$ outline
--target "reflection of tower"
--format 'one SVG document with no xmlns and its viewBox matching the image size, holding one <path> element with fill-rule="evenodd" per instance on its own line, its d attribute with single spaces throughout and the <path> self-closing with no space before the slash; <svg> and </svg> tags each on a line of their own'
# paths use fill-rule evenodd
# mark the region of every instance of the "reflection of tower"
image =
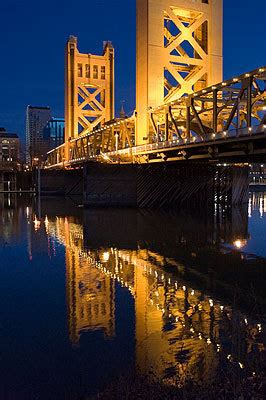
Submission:
<svg viewBox="0 0 266 400">
<path fill-rule="evenodd" d="M 95 268 L 91 268 L 86 260 L 80 259 L 76 250 L 66 249 L 67 287 L 68 308 L 69 324 L 69 328 L 70 338 L 72 343 L 78 343 L 81 333 L 93 330 L 103 330 L 105 335 L 108 337 L 114 336 L 114 284 L 110 277 L 106 276 Z"/>
<path fill-rule="evenodd" d="M 114 336 L 114 321 L 115 317 L 114 312 L 114 283 L 112 279 L 91 266 L 88 257 L 82 253 L 83 247 L 83 230 L 82 226 L 74 223 L 68 219 L 57 218 L 56 225 L 56 231 L 60 238 L 66 246 L 66 288 L 68 312 L 68 320 L 70 339 L 73 344 L 78 344 L 81 333 L 93 330 L 102 330 L 107 337 Z M 51 224 L 49 221 L 49 227 L 51 230 Z"/>
<path fill-rule="evenodd" d="M 136 361 L 138 370 L 142 373 L 145 374 L 149 373 L 152 367 L 156 372 L 156 374 L 160 375 L 162 371 L 161 356 L 167 349 L 167 343 L 163 338 L 162 330 L 163 326 L 162 313 L 148 301 L 151 289 L 149 279 L 143 272 L 143 270 L 138 263 L 135 266 L 135 285 L 134 289 L 135 293 L 135 307 L 136 329 Z"/>
</svg>

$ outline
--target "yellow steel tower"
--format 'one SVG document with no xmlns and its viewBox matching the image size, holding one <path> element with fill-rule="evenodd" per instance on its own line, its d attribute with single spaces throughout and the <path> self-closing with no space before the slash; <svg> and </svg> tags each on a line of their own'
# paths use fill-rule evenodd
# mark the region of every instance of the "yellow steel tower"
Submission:
<svg viewBox="0 0 266 400">
<path fill-rule="evenodd" d="M 137 120 L 136 133 L 136 143 L 140 145 L 148 141 L 149 130 L 148 109 L 156 107 L 164 103 L 168 103 L 182 96 L 219 82 L 222 80 L 222 65 L 223 61 L 222 50 L 222 32 L 223 0 L 137 0 L 137 76 L 136 99 Z"/>
<path fill-rule="evenodd" d="M 114 118 L 114 48 L 110 42 L 105 42 L 103 56 L 88 54 L 84 54 L 80 53 L 77 47 L 77 37 L 70 36 L 66 46 L 65 91 L 65 140 L 66 144 L 72 139 L 92 131 L 96 127 Z"/>
</svg>

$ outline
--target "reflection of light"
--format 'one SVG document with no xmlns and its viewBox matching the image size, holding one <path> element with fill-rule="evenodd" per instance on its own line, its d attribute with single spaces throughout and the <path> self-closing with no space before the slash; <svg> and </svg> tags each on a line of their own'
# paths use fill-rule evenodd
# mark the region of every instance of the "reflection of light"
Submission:
<svg viewBox="0 0 266 400">
<path fill-rule="evenodd" d="M 248 217 L 251 218 L 252 214 L 252 200 L 250 197 L 248 207 Z"/>
<path fill-rule="evenodd" d="M 34 224 L 35 231 L 39 230 L 41 223 L 42 222 L 38 220 L 36 216 L 35 215 Z"/>
<path fill-rule="evenodd" d="M 243 248 L 246 244 L 246 240 L 242 240 L 238 239 L 239 240 L 234 241 L 233 245 L 238 249 L 239 249 Z"/>
<path fill-rule="evenodd" d="M 260 203 L 259 209 L 260 207 L 260 215 L 262 219 L 263 215 L 263 199 L 261 196 L 260 200 L 259 204 Z"/>
<path fill-rule="evenodd" d="M 109 252 L 104 252 L 102 258 L 103 258 L 103 262 L 108 262 L 109 260 L 110 255 Z"/>
<path fill-rule="evenodd" d="M 48 233 L 49 223 L 49 221 L 47 215 L 46 215 L 44 223 L 45 223 L 46 232 Z"/>
</svg>

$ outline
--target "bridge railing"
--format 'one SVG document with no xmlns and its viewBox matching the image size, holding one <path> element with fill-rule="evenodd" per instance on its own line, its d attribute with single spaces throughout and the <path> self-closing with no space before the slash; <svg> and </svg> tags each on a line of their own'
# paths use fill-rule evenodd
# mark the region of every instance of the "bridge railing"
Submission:
<svg viewBox="0 0 266 400">
<path fill-rule="evenodd" d="M 158 107 L 149 111 L 150 117 L 150 141 L 166 141 L 173 140 L 175 136 L 181 139 L 195 137 L 203 140 L 207 135 L 219 132 L 229 131 L 233 129 L 250 128 L 255 125 L 264 125 L 266 122 L 266 93 L 265 89 L 266 73 L 266 66 L 212 86 Z"/>
<path fill-rule="evenodd" d="M 229 138 L 241 138 L 241 136 L 253 135 L 266 129 L 266 66 L 258 69 L 204 89 L 148 111 L 150 123 L 148 135 L 149 141 L 143 146 L 135 147 L 135 116 L 125 119 L 114 120 L 88 134 L 75 138 L 49 153 L 48 154 L 47 167 L 70 165 L 74 163 L 79 163 L 92 159 L 99 159 L 106 162 L 112 162 L 111 158 L 118 155 L 128 161 L 129 157 L 145 152 L 180 146 L 195 145 L 216 140 L 225 140 Z"/>
<path fill-rule="evenodd" d="M 248 128 L 243 128 L 233 129 L 228 131 L 218 132 L 214 134 L 208 134 L 202 138 L 194 136 L 187 138 L 175 139 L 166 141 L 162 141 L 145 145 L 129 148 L 117 151 L 113 151 L 105 154 L 104 156 L 111 161 L 117 159 L 122 161 L 127 158 L 130 159 L 142 154 L 146 154 L 150 152 L 157 152 L 161 150 L 169 150 L 174 148 L 179 149 L 185 148 L 191 146 L 223 142 L 227 140 L 233 139 L 237 139 L 246 138 L 257 135 L 266 134 L 266 124 L 264 125 L 259 125 Z"/>
</svg>

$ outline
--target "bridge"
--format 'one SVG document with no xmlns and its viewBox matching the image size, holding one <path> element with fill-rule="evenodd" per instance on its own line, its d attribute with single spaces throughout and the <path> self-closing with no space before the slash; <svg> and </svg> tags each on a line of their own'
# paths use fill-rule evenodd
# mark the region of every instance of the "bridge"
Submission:
<svg viewBox="0 0 266 400">
<path fill-rule="evenodd" d="M 73 169 L 81 168 L 89 161 L 101 164 L 132 165 L 192 161 L 196 162 L 205 161 L 216 164 L 223 163 L 246 163 L 266 160 L 266 66 L 223 81 L 222 32 L 223 0 L 212 2 L 200 0 L 162 0 L 159 5 L 157 1 L 137 0 L 136 111 L 126 119 L 122 114 L 119 119 L 114 117 L 114 66 L 115 62 L 114 49 L 110 42 L 105 42 L 102 56 L 79 53 L 76 37 L 70 37 L 66 50 L 65 114 L 66 120 L 65 143 L 48 153 L 46 169 Z"/>
<path fill-rule="evenodd" d="M 256 70 L 217 84 L 148 111 L 151 128 L 149 144 L 135 145 L 136 116 L 109 122 L 91 132 L 86 133 L 68 142 L 69 158 L 67 158 L 65 144 L 48 153 L 48 167 L 70 167 L 88 160 L 96 160 L 102 162 L 140 163 L 184 160 L 207 159 L 211 160 L 222 159 L 238 159 L 244 161 L 266 158 L 266 93 L 265 89 L 266 73 L 266 66 Z"/>
</svg>

